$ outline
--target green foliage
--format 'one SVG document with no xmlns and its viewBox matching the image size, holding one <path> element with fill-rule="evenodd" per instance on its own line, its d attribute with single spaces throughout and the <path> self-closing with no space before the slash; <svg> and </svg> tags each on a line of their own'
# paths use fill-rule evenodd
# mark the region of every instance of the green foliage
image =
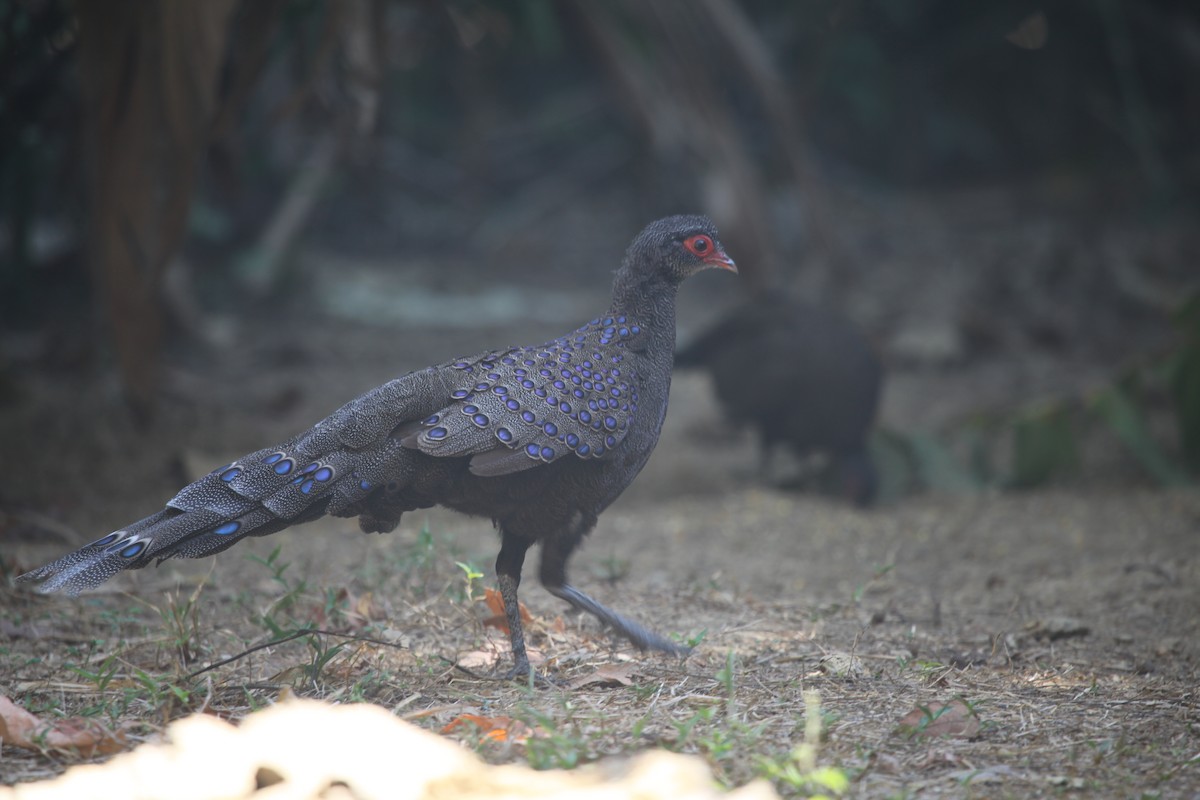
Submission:
<svg viewBox="0 0 1200 800">
<path fill-rule="evenodd" d="M 1064 403 L 1054 402 L 1020 414 L 1012 424 L 1013 457 L 1009 485 L 1018 488 L 1026 488 L 1044 484 L 1054 477 L 1077 470 L 1079 465 L 1077 438 L 1073 425 L 1070 410 Z"/>
<path fill-rule="evenodd" d="M 1179 426 L 1181 450 L 1186 464 L 1193 472 L 1200 473 L 1200 292 L 1196 292 L 1186 300 L 1176 312 L 1173 320 L 1182 340 L 1180 345 L 1167 361 L 1166 369 Z"/>
<path fill-rule="evenodd" d="M 1104 388 L 1092 398 L 1091 408 L 1108 426 L 1149 475 L 1162 485 L 1179 485 L 1189 482 L 1186 473 L 1169 459 L 1151 433 L 1144 409 L 1134 401 L 1135 394 L 1119 382 Z"/>
<path fill-rule="evenodd" d="M 480 579 L 484 577 L 484 573 L 472 563 L 468 562 L 459 561 L 455 563 L 463 573 L 463 587 L 461 591 L 461 599 L 465 602 L 470 602 L 476 599 L 477 589 L 476 582 Z"/>
<path fill-rule="evenodd" d="M 994 488 L 1023 489 L 1037 487 L 1085 471 L 1081 449 L 1087 437 L 1112 437 L 1149 478 L 1161 486 L 1191 485 L 1200 470 L 1200 291 L 1189 297 L 1172 316 L 1180 338 L 1166 356 L 1127 367 L 1102 386 L 1082 396 L 1063 396 L 1029 406 L 1003 417 L 978 417 L 938 435 L 880 430 L 873 435 L 870 451 L 880 473 L 880 498 L 885 501 L 922 489 L 958 493 Z M 1152 414 L 1168 400 L 1178 432 L 1178 446 L 1173 448 L 1151 424 Z"/>
<path fill-rule="evenodd" d="M 807 690 L 804 695 L 806 709 L 805 716 L 804 741 L 785 757 L 772 757 L 760 756 L 758 760 L 761 774 L 773 782 L 783 792 L 813 800 L 821 800 L 845 794 L 850 787 L 850 779 L 842 769 L 835 767 L 820 767 L 817 762 L 822 735 L 824 716 L 821 711 L 819 692 Z"/>
</svg>

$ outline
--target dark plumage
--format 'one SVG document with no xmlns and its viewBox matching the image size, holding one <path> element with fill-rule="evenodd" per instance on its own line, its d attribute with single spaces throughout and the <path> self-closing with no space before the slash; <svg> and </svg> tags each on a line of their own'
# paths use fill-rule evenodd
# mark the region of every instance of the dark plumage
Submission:
<svg viewBox="0 0 1200 800">
<path fill-rule="evenodd" d="M 567 559 L 606 507 L 621 494 L 645 464 L 656 444 L 667 406 L 675 338 L 676 289 L 686 277 L 709 267 L 737 270 L 722 249 L 711 221 L 701 216 L 675 216 L 651 223 L 633 240 L 616 275 L 610 311 L 569 334 L 541 345 L 490 351 L 407 374 L 358 397 L 309 430 L 284 443 L 253 452 L 183 488 L 164 509 L 19 578 L 40 583 L 40 592 L 77 592 L 98 585 L 120 571 L 172 557 L 196 558 L 218 553 L 247 536 L 263 536 L 322 516 L 357 517 L 365 532 L 389 532 L 397 526 L 403 512 L 438 505 L 492 519 L 502 537 L 496 568 L 510 630 L 516 676 L 530 672 L 516 594 L 526 553 L 534 543 L 542 543 L 540 581 L 552 593 L 606 623 L 639 647 L 678 653 L 681 647 L 612 611 L 567 584 Z"/>
<path fill-rule="evenodd" d="M 867 504 L 876 492 L 876 472 L 867 451 L 867 438 L 876 413 L 882 381 L 882 368 L 871 346 L 851 323 L 830 311 L 774 293 L 740 305 L 677 354 L 675 366 L 705 368 L 711 373 L 716 391 L 728 419 L 755 427 L 765 456 L 775 444 L 789 444 L 799 456 L 825 451 L 831 458 L 838 491 L 857 504 Z"/>
</svg>

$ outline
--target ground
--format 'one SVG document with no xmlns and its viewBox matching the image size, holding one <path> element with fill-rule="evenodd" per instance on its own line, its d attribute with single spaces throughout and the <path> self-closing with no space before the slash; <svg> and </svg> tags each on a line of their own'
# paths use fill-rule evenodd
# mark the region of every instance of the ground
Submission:
<svg viewBox="0 0 1200 800">
<path fill-rule="evenodd" d="M 816 763 L 843 771 L 853 796 L 1104 796 L 1192 797 L 1200 793 L 1200 591 L 1200 493 L 1156 488 L 1103 458 L 1091 476 L 1033 491 L 909 495 L 868 510 L 849 509 L 833 499 L 763 486 L 751 437 L 724 427 L 703 376 L 679 374 L 662 442 L 644 473 L 608 513 L 572 562 L 573 580 L 603 602 L 697 647 L 686 660 L 635 652 L 539 589 L 532 568 L 522 589 L 535 659 L 556 684 L 531 688 L 490 679 L 507 666 L 506 641 L 482 599 L 498 544 L 488 522 L 436 511 L 412 513 L 393 535 L 364 537 L 350 520 L 323 521 L 239 546 L 213 559 L 127 573 L 81 599 L 41 597 L 7 583 L 0 591 L 0 693 L 45 718 L 77 714 L 95 717 L 133 743 L 156 736 L 168 720 L 199 710 L 235 719 L 287 692 L 345 702 L 367 700 L 479 750 L 490 761 L 566 767 L 657 746 L 701 754 L 725 785 L 771 774 L 784 794 L 816 790 L 785 771 L 818 699 L 822 725 Z M 541 339 L 560 332 L 560 318 L 511 321 L 503 313 L 437 329 L 337 322 L 336 308 L 301 329 L 302 305 L 240 318 L 224 348 L 175 354 L 162 413 L 145 429 L 124 415 L 105 369 L 85 374 L 28 370 L 0 428 L 8 463 L 23 465 L 2 490 L 3 565 L 10 572 L 35 565 L 155 509 L 181 482 L 251 448 L 288 437 L 351 396 L 399 372 L 492 343 Z M 935 426 L 971 408 L 1086 385 L 1155 337 L 1129 334 L 1129 351 L 1096 353 L 1082 346 L 1056 361 L 1029 351 L 990 360 L 912 351 L 912 327 L 899 320 L 884 338 L 899 351 L 883 418 L 889 426 Z M 561 316 L 604 303 L 608 270 L 595 276 L 536 275 Z M 0 772 L 6 784 L 37 779 L 65 770 L 72 760 L 5 747 Z M 390 270 L 341 260 L 337 275 L 375 275 L 363 298 L 430 275 L 421 264 Z M 872 331 L 885 327 L 884 298 L 899 296 L 898 280 L 879 274 L 876 293 L 847 293 Z M 691 332 L 724 289 L 710 282 L 683 296 L 680 327 Z M 247 651 L 303 626 L 333 631 Z M 907 315 L 933 325 L 919 297 L 905 297 Z"/>
</svg>

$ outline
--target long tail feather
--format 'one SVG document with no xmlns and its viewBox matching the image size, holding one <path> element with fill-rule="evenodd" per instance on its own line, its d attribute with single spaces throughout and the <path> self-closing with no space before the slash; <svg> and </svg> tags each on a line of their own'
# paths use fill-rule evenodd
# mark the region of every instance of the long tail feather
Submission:
<svg viewBox="0 0 1200 800">
<path fill-rule="evenodd" d="M 221 552 L 247 536 L 263 536 L 325 515 L 352 516 L 368 511 L 373 530 L 395 525 L 391 518 L 376 519 L 371 498 L 388 486 L 406 483 L 416 472 L 414 451 L 404 448 L 391 432 L 414 419 L 422 419 L 446 397 L 445 381 L 432 369 L 405 375 L 355 399 L 306 432 L 278 446 L 256 451 L 217 469 L 182 489 L 162 510 L 17 578 L 23 582 L 38 582 L 41 593 L 63 591 L 73 595 L 102 583 L 123 569 L 135 569 L 173 557 L 199 558 Z"/>
</svg>

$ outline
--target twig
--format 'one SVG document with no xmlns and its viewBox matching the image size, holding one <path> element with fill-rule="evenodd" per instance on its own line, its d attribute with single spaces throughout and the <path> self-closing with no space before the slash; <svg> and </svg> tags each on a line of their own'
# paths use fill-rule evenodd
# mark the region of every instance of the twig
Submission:
<svg viewBox="0 0 1200 800">
<path fill-rule="evenodd" d="M 204 673 L 236 661 L 254 652 L 276 645 L 309 635 L 324 635 L 338 637 L 346 640 L 364 642 L 399 649 L 405 649 L 404 645 L 388 642 L 374 638 L 315 628 L 305 628 L 293 632 L 284 637 L 253 646 L 239 653 L 208 665 L 187 675 L 186 679 L 192 679 Z"/>
</svg>

